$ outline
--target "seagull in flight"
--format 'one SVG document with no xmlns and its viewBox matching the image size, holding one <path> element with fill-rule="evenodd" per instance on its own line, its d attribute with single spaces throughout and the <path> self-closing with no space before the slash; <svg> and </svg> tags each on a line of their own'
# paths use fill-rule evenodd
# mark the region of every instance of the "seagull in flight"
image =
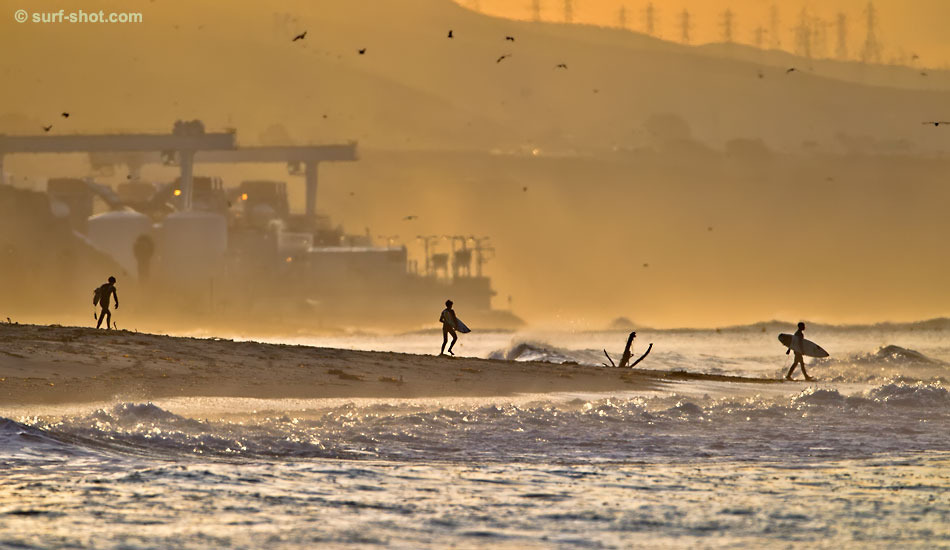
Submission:
<svg viewBox="0 0 950 550">
<path fill-rule="evenodd" d="M 798 70 L 794 67 L 792 67 L 786 70 L 786 74 L 789 74 Z"/>
<path fill-rule="evenodd" d="M 454 31 L 450 29 L 448 32 L 448 38 L 450 39 L 454 38 L 453 32 Z"/>
<path fill-rule="evenodd" d="M 568 68 L 566 64 L 562 63 L 559 64 L 555 66 L 556 69 L 566 69 Z"/>
<path fill-rule="evenodd" d="M 70 114 L 68 112 L 64 112 L 60 115 L 64 118 L 69 118 Z"/>
<path fill-rule="evenodd" d="M 365 54 L 367 50 L 366 48 L 363 48 L 358 50 L 359 55 L 363 55 Z"/>
<path fill-rule="evenodd" d="M 305 31 L 300 34 L 295 36 L 292 40 L 292 42 L 296 42 L 296 41 L 305 39 L 307 34 L 307 31 Z"/>
<path fill-rule="evenodd" d="M 41 127 L 43 128 L 44 132 L 48 132 L 54 127 L 51 125 L 47 125 L 49 126 L 45 126 Z"/>
<path fill-rule="evenodd" d="M 507 36 L 506 35 L 505 40 L 508 41 L 514 42 L 515 40 L 516 39 L 512 36 Z"/>
<path fill-rule="evenodd" d="M 921 123 L 924 125 L 932 125 L 936 127 L 938 127 L 941 125 L 950 125 L 950 121 L 928 121 Z"/>
<path fill-rule="evenodd" d="M 418 216 L 414 215 L 410 215 L 403 218 L 404 221 L 412 221 L 418 219 Z"/>
<path fill-rule="evenodd" d="M 500 63 L 501 62 L 507 58 L 510 57 L 510 54 L 503 54 L 505 55 L 501 55 L 496 61 L 496 63 Z"/>
</svg>

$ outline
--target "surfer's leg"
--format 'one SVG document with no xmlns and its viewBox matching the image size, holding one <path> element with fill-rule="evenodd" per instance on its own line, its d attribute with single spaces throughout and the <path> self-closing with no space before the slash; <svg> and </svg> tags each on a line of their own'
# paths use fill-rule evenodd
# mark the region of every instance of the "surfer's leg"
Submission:
<svg viewBox="0 0 950 550">
<path fill-rule="evenodd" d="M 448 333 L 447 329 L 443 326 L 443 341 L 441 349 L 440 354 L 441 355 L 445 353 L 445 347 L 447 343 L 448 339 L 448 337 L 447 339 Z"/>
<path fill-rule="evenodd" d="M 801 370 L 806 380 L 812 380 L 812 377 L 809 376 L 805 369 L 805 365 L 803 360 L 802 359 L 801 366 Z"/>
<path fill-rule="evenodd" d="M 785 376 L 786 380 L 792 380 L 792 376 L 794 372 L 797 363 L 793 363 L 790 368 L 788 372 Z"/>
<path fill-rule="evenodd" d="M 457 333 L 453 330 L 450 329 L 449 332 L 451 333 L 452 337 L 452 341 L 450 345 L 449 344 L 448 352 L 453 355 L 454 355 L 453 351 L 452 350 L 458 338 Z"/>
</svg>

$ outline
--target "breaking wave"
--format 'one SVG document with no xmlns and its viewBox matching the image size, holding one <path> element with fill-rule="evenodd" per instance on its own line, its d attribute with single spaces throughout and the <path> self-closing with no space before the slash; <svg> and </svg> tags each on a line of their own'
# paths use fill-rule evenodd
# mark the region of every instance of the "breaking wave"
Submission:
<svg viewBox="0 0 950 550">
<path fill-rule="evenodd" d="M 592 366 L 600 366 L 605 359 L 601 351 L 589 350 L 573 350 L 554 346 L 546 343 L 534 341 L 523 341 L 512 344 L 509 348 L 494 351 L 489 354 L 489 359 L 529 362 L 543 362 L 555 364 L 566 364 L 573 363 Z"/>
<path fill-rule="evenodd" d="M 151 404 L 124 403 L 84 415 L 48 421 L 30 420 L 23 422 L 0 419 L 0 459 L 17 456 L 90 452 L 176 458 L 187 456 L 223 459 L 352 459 L 466 461 L 596 463 L 600 462 L 720 460 L 759 460 L 782 456 L 843 458 L 914 449 L 950 450 L 945 434 L 950 427 L 950 392 L 941 384 L 891 382 L 849 396 L 830 388 L 811 387 L 792 397 L 702 398 L 678 396 L 623 398 L 467 406 L 353 405 L 292 413 L 262 413 L 217 420 L 187 418 Z M 881 434 L 901 432 L 897 440 Z"/>
</svg>

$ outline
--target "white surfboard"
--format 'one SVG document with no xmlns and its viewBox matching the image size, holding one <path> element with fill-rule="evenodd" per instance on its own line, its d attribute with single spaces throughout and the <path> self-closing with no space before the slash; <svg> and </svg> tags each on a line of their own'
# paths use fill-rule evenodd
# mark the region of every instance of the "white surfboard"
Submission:
<svg viewBox="0 0 950 550">
<path fill-rule="evenodd" d="M 798 351 L 805 356 L 820 358 L 828 357 L 829 353 L 820 346 L 809 340 L 803 339 L 800 351 L 792 348 L 792 342 L 795 337 L 791 334 L 782 333 L 778 337 L 779 341 L 788 348 L 794 351 Z"/>
</svg>

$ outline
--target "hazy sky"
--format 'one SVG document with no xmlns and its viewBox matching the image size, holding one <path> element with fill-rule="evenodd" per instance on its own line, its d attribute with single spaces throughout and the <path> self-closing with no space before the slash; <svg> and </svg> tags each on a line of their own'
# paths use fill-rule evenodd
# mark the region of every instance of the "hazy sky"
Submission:
<svg viewBox="0 0 950 550">
<path fill-rule="evenodd" d="M 654 0 L 657 34 L 665 39 L 680 40 L 679 14 L 686 8 L 692 13 L 694 41 L 699 43 L 722 40 L 722 12 L 730 8 L 735 14 L 734 35 L 736 42 L 753 43 L 756 27 L 769 28 L 771 6 L 776 5 L 780 15 L 783 50 L 793 47 L 793 29 L 797 24 L 804 7 L 810 14 L 831 22 L 840 11 L 849 15 L 849 49 L 854 56 L 865 38 L 867 0 L 778 1 L 764 0 Z M 947 37 L 946 22 L 950 13 L 950 0 L 876 0 L 874 4 L 880 14 L 878 31 L 884 50 L 885 60 L 904 54 L 918 53 L 923 64 L 930 66 L 942 66 L 950 60 L 950 41 Z M 572 0 L 575 22 L 616 25 L 621 6 L 626 7 L 628 27 L 635 30 L 644 30 L 644 9 L 650 0 Z M 487 13 L 515 18 L 531 18 L 533 0 L 459 0 L 460 4 L 477 8 Z M 564 16 L 564 0 L 540 0 L 543 19 L 562 21 Z M 835 31 L 832 26 L 829 30 L 829 50 L 834 51 Z"/>
</svg>

